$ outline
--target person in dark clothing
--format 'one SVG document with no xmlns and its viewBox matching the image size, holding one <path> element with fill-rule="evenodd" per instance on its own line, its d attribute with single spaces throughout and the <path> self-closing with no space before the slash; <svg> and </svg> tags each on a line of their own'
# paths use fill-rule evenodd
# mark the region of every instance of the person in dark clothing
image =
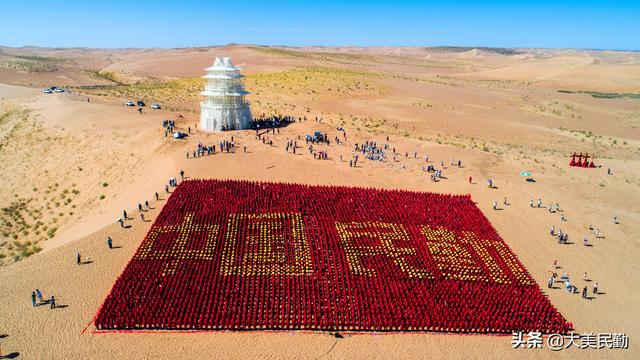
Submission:
<svg viewBox="0 0 640 360">
<path fill-rule="evenodd" d="M 113 238 L 109 237 L 107 239 L 107 244 L 109 248 L 109 249 L 113 249 L 113 246 L 112 239 Z"/>
<path fill-rule="evenodd" d="M 55 298 L 52 294 L 50 302 L 50 309 L 54 309 L 56 306 Z"/>
</svg>

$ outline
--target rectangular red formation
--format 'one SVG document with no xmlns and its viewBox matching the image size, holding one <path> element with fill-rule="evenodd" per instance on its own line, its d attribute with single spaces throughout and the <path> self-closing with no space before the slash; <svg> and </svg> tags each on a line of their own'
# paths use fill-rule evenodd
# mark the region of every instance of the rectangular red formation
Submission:
<svg viewBox="0 0 640 360">
<path fill-rule="evenodd" d="M 376 331 L 402 331 L 409 330 L 490 333 L 521 331 L 566 332 L 571 326 L 544 295 L 523 266 L 469 197 L 404 191 L 222 180 L 185 181 L 177 187 L 134 256 L 116 282 L 97 315 L 95 324 L 98 329 L 190 329 L 269 330 L 298 329 Z"/>
</svg>

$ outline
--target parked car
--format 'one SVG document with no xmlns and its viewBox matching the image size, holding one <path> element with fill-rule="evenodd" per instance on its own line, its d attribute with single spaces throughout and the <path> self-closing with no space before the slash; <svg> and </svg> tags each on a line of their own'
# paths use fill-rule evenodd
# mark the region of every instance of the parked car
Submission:
<svg viewBox="0 0 640 360">
<path fill-rule="evenodd" d="M 46 94 L 51 94 L 53 91 L 49 88 L 45 88 L 44 90 L 43 88 L 43 93 Z"/>
<path fill-rule="evenodd" d="M 143 101 L 139 100 L 137 102 L 137 106 L 142 107 L 146 106 L 145 105 L 145 103 Z"/>
<path fill-rule="evenodd" d="M 54 92 L 59 93 L 64 93 L 65 91 L 65 90 L 61 88 L 57 88 L 53 90 Z"/>
<path fill-rule="evenodd" d="M 157 103 L 153 103 L 151 106 L 152 109 L 161 109 L 161 105 Z"/>
<path fill-rule="evenodd" d="M 173 135 L 174 139 L 182 139 L 188 137 L 188 135 L 187 133 L 179 132 L 175 132 Z"/>
<path fill-rule="evenodd" d="M 132 101 L 127 101 L 123 104 L 126 106 L 135 106 L 135 103 Z"/>
</svg>

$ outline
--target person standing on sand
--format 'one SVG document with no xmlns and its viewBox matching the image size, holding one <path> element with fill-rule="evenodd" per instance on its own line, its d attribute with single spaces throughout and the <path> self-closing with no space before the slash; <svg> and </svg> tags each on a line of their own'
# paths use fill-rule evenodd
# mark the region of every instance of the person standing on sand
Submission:
<svg viewBox="0 0 640 360">
<path fill-rule="evenodd" d="M 187 150 L 186 154 L 186 158 L 189 159 L 189 153 Z"/>
<path fill-rule="evenodd" d="M 145 204 L 146 210 L 148 210 L 151 208 L 149 206 L 149 202 L 146 200 L 145 199 Z"/>
<path fill-rule="evenodd" d="M 52 295 L 50 301 L 50 309 L 52 309 L 56 308 L 56 304 L 54 295 Z"/>
<path fill-rule="evenodd" d="M 493 210 L 497 210 L 497 203 L 494 199 L 493 204 L 492 208 L 493 206 Z"/>
<path fill-rule="evenodd" d="M 36 296 L 38 300 L 38 302 L 42 302 L 42 294 L 40 290 L 38 289 L 36 289 Z"/>
<path fill-rule="evenodd" d="M 120 217 L 117 221 L 119 224 L 120 222 L 121 228 L 124 228 L 124 220 L 121 218 Z"/>
<path fill-rule="evenodd" d="M 181 179 L 184 180 L 184 170 L 180 170 Z"/>
<path fill-rule="evenodd" d="M 169 192 L 169 188 L 168 185 L 165 185 L 165 191 L 168 195 Z"/>
<path fill-rule="evenodd" d="M 596 281 L 593 285 L 593 294 L 596 295 L 598 294 L 598 284 Z"/>
<path fill-rule="evenodd" d="M 81 263 L 81 255 L 79 251 L 76 254 L 77 265 L 80 265 Z"/>
<path fill-rule="evenodd" d="M 35 307 L 36 305 L 36 293 L 34 292 L 33 291 L 31 295 L 32 307 Z"/>
<path fill-rule="evenodd" d="M 156 201 L 159 201 L 159 196 L 158 192 L 155 192 L 155 195 Z"/>
<path fill-rule="evenodd" d="M 107 239 L 107 244 L 109 248 L 109 249 L 113 249 L 113 242 L 111 237 L 109 236 Z"/>
<path fill-rule="evenodd" d="M 585 287 L 584 285 L 582 293 L 582 297 L 583 299 L 587 299 L 588 295 L 587 297 L 588 290 L 586 285 Z"/>
<path fill-rule="evenodd" d="M 469 180 L 468 178 L 469 181 L 469 184 L 472 184 L 472 176 L 469 176 Z"/>
<path fill-rule="evenodd" d="M 145 221 L 144 213 L 140 213 L 140 217 L 143 222 Z"/>
</svg>

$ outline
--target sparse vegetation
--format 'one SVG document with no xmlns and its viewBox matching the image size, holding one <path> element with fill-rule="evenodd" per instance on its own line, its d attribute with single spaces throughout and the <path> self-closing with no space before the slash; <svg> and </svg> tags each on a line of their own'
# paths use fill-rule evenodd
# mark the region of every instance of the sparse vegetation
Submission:
<svg viewBox="0 0 640 360">
<path fill-rule="evenodd" d="M 386 90 L 386 86 L 374 80 L 381 77 L 376 73 L 338 68 L 316 67 L 299 67 L 288 70 L 275 72 L 258 73 L 247 76 L 246 81 L 246 88 L 257 96 L 267 94 L 272 98 L 284 98 L 293 95 L 300 95 L 304 94 L 319 98 L 334 99 L 346 96 L 354 97 L 378 95 L 383 94 Z M 205 80 L 201 78 L 183 78 L 178 80 L 165 81 L 151 80 L 144 83 L 128 85 L 108 85 L 79 87 L 78 90 L 84 93 L 121 99 L 150 99 L 163 103 L 166 110 L 196 111 L 200 97 L 200 93 L 205 85 Z M 295 110 L 295 105 L 282 102 L 261 104 L 258 100 L 256 104 L 271 110 L 284 111 L 288 106 Z M 311 111 L 310 107 L 306 109 L 307 113 Z"/>
<path fill-rule="evenodd" d="M 22 72 L 30 73 L 34 73 L 53 72 L 59 70 L 55 63 L 43 62 L 39 62 L 27 60 L 5 60 L 0 62 L 0 67 L 16 70 Z"/>
<path fill-rule="evenodd" d="M 595 98 L 606 99 L 614 99 L 625 98 L 637 100 L 640 100 L 640 93 L 624 93 L 606 92 L 584 91 L 557 90 L 561 93 L 574 94 L 586 94 L 590 95 Z"/>
</svg>

